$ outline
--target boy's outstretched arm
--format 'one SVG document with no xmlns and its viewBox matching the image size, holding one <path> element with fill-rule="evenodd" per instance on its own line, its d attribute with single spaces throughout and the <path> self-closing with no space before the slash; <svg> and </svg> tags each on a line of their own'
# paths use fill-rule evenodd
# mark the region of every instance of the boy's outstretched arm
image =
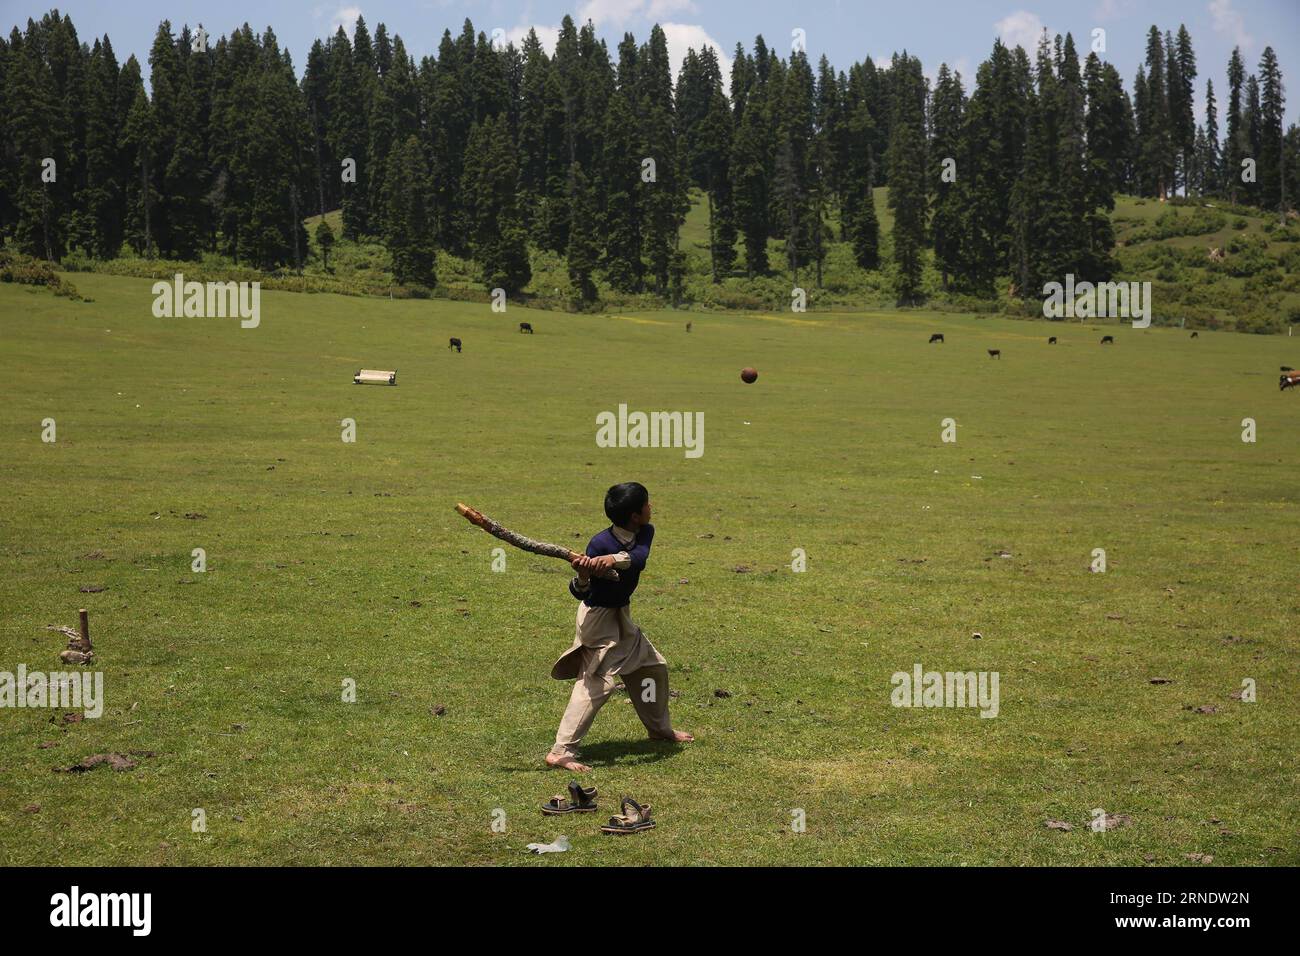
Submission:
<svg viewBox="0 0 1300 956">
<path fill-rule="evenodd" d="M 616 563 L 615 568 L 630 568 L 638 570 L 643 570 L 648 560 L 655 531 L 654 526 L 648 524 L 643 527 L 644 540 L 636 542 L 624 552 L 627 556 L 628 564 Z"/>
</svg>

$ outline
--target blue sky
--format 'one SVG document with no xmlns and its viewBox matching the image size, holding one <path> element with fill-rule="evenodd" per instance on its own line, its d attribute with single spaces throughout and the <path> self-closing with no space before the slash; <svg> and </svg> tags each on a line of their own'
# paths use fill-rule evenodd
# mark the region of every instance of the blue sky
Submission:
<svg viewBox="0 0 1300 956">
<path fill-rule="evenodd" d="M 673 57 L 680 58 L 688 46 L 717 45 L 727 64 L 737 40 L 748 46 L 760 32 L 771 47 L 788 54 L 793 30 L 803 30 L 812 61 L 824 53 L 838 70 L 869 55 L 879 60 L 902 48 L 920 57 L 931 78 L 942 61 L 961 71 L 969 87 L 978 64 L 987 56 L 996 35 L 1031 48 L 1039 31 L 1072 32 L 1081 52 L 1087 53 L 1094 29 L 1105 29 L 1106 57 L 1118 67 L 1129 90 L 1143 54 L 1147 28 L 1152 24 L 1174 31 L 1184 22 L 1191 33 L 1198 62 L 1198 123 L 1206 76 L 1213 78 L 1221 109 L 1226 96 L 1226 64 L 1233 45 L 1241 45 L 1249 72 L 1255 71 L 1263 47 L 1272 44 L 1292 92 L 1286 111 L 1288 124 L 1300 120 L 1300 5 L 1296 0 L 1083 0 L 1036 3 L 1019 0 L 896 0 L 886 3 L 863 0 L 571 0 L 224 0 L 217 4 L 174 0 L 131 0 L 127 3 L 98 0 L 64 0 L 58 9 L 71 15 L 83 41 L 107 32 L 121 61 L 133 51 L 147 70 L 147 53 L 158 23 L 166 17 L 176 25 L 202 22 L 210 34 L 226 33 L 246 21 L 257 31 L 270 24 L 301 72 L 311 42 L 363 14 L 371 30 L 382 20 L 416 58 L 434 53 L 444 28 L 457 32 L 465 16 L 480 30 L 516 39 L 534 25 L 548 47 L 565 12 L 580 22 L 590 17 L 612 48 L 627 29 L 643 40 L 654 22 L 664 25 Z M 46 4 L 0 0 L 0 22 L 5 30 L 49 9 Z"/>
</svg>

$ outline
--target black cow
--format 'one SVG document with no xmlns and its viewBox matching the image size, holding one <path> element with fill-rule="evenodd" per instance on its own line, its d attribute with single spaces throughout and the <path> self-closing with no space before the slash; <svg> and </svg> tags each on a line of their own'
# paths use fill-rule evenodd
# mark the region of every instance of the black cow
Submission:
<svg viewBox="0 0 1300 956">
<path fill-rule="evenodd" d="M 685 326 L 686 333 L 690 333 L 692 329 L 692 322 L 688 321 Z"/>
<path fill-rule="evenodd" d="M 1100 344 L 1104 345 L 1107 344 L 1113 344 L 1114 340 L 1113 336 L 1107 335 L 1102 337 Z"/>
<path fill-rule="evenodd" d="M 1053 345 L 1057 344 L 1057 336 L 1053 336 L 1049 337 L 1048 344 Z"/>
<path fill-rule="evenodd" d="M 932 344 L 935 342 L 944 343 L 944 335 L 940 333 L 936 333 L 931 335 L 928 344 Z"/>
<path fill-rule="evenodd" d="M 999 358 L 1000 360 L 1001 353 L 999 349 L 989 349 L 988 352 L 989 356 L 995 358 Z"/>
<path fill-rule="evenodd" d="M 1281 366 L 1279 371 L 1286 372 L 1291 372 L 1295 370 L 1291 367 L 1285 366 Z"/>
<path fill-rule="evenodd" d="M 1190 336 L 1191 339 L 1197 339 L 1198 337 L 1198 332 L 1194 331 L 1193 331 Z"/>
<path fill-rule="evenodd" d="M 519 332 L 524 333 L 533 334 L 534 332 L 533 328 L 530 323 L 526 322 L 521 322 L 519 325 Z"/>
<path fill-rule="evenodd" d="M 455 337 L 449 338 L 449 349 L 454 348 L 459 354 L 462 350 L 462 343 L 460 339 Z"/>
</svg>

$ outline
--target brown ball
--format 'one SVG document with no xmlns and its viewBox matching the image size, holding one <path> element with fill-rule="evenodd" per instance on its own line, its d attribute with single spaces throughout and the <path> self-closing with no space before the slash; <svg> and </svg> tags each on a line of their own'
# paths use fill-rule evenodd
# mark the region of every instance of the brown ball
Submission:
<svg viewBox="0 0 1300 956">
<path fill-rule="evenodd" d="M 742 370 L 741 375 L 742 380 L 746 383 L 751 384 L 757 380 L 758 376 L 757 370 L 751 367 L 747 367 Z"/>
</svg>

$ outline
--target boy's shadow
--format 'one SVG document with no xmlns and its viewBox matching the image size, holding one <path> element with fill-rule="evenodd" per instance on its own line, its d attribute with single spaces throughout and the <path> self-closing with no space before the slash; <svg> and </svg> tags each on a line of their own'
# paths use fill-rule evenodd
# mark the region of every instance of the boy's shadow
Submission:
<svg viewBox="0 0 1300 956">
<path fill-rule="evenodd" d="M 578 759 L 595 767 L 634 766 L 653 763 L 675 755 L 683 749 L 681 745 L 672 741 L 660 741 L 641 738 L 634 740 L 612 740 L 583 746 Z"/>
<path fill-rule="evenodd" d="M 587 764 L 594 769 L 605 769 L 619 767 L 634 767 L 653 763 L 676 755 L 685 748 L 675 741 L 661 741 L 644 738 L 638 738 L 633 740 L 613 740 L 592 744 L 584 744 L 578 756 L 579 761 Z M 539 761 L 504 766 L 500 769 L 513 773 L 529 773 L 549 769 Z"/>
</svg>

